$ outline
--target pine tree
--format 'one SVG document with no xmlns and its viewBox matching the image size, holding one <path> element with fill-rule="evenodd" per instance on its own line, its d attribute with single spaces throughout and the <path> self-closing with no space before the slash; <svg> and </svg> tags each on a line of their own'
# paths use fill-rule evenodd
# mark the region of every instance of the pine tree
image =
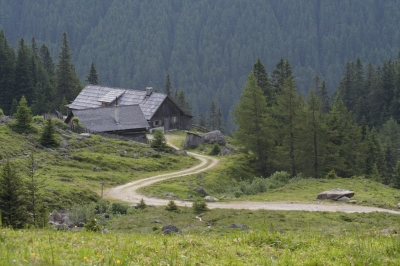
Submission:
<svg viewBox="0 0 400 266">
<path fill-rule="evenodd" d="M 14 166 L 7 160 L 2 169 L 0 177 L 0 210 L 2 225 L 6 227 L 19 228 L 23 228 L 27 222 L 29 215 L 26 210 L 26 188 L 23 180 L 18 174 Z"/>
<path fill-rule="evenodd" d="M 214 100 L 211 100 L 211 101 L 208 114 L 207 123 L 207 128 L 211 129 L 212 130 L 218 129 L 217 126 L 217 113 L 216 106 Z"/>
<path fill-rule="evenodd" d="M 234 120 L 238 127 L 237 131 L 235 133 L 235 137 L 244 148 L 251 151 L 256 158 L 257 162 L 257 166 L 262 176 L 266 177 L 268 173 L 267 167 L 270 163 L 270 156 L 272 153 L 272 133 L 270 130 L 271 118 L 268 110 L 267 103 L 262 90 L 257 84 L 257 81 L 252 71 L 248 77 L 248 78 L 240 100 L 233 112 Z"/>
<path fill-rule="evenodd" d="M 71 57 L 70 50 L 67 38 L 67 34 L 64 32 L 63 34 L 61 51 L 58 56 L 59 60 L 56 70 L 56 93 L 57 97 L 56 102 L 56 106 L 60 105 L 64 97 L 67 103 L 73 101 L 79 93 L 81 89 L 81 85 L 77 76 L 76 77 L 75 69 L 71 62 Z"/>
<path fill-rule="evenodd" d="M 43 132 L 41 136 L 40 141 L 41 145 L 45 146 L 46 147 L 58 147 L 59 145 L 59 141 L 56 139 L 55 134 L 55 125 L 53 119 L 49 118 L 46 121 L 45 128 L 44 126 Z"/>
<path fill-rule="evenodd" d="M 185 95 L 184 91 L 181 89 L 176 91 L 175 90 L 175 95 L 174 99 L 176 104 L 187 114 L 191 114 L 192 110 L 191 107 L 187 101 Z"/>
<path fill-rule="evenodd" d="M 42 197 L 41 190 L 44 186 L 44 179 L 39 179 L 35 172 L 38 166 L 33 154 L 31 154 L 29 161 L 28 169 L 29 173 L 29 181 L 27 187 L 27 192 L 28 196 L 27 203 L 27 211 L 32 214 L 32 224 L 35 226 L 43 226 L 47 223 L 39 224 L 39 221 L 44 221 L 45 218 L 47 218 L 45 214 L 46 207 L 42 204 Z"/>
<path fill-rule="evenodd" d="M 281 58 L 280 59 L 276 65 L 276 69 L 272 72 L 272 84 L 274 92 L 274 96 L 280 93 L 284 84 L 286 80 L 291 79 L 293 80 L 294 78 L 292 74 L 292 69 L 288 59 L 284 60 L 285 59 Z"/>
<path fill-rule="evenodd" d="M 31 111 L 27 104 L 26 97 L 22 96 L 21 100 L 20 100 L 16 114 L 15 113 L 16 122 L 11 124 L 11 128 L 15 131 L 19 133 L 29 133 L 33 131 L 34 130 L 31 123 L 32 123 L 32 118 Z"/>
<path fill-rule="evenodd" d="M 262 63 L 259 57 L 253 67 L 253 71 L 255 78 L 256 76 L 258 86 L 262 89 L 267 100 L 268 105 L 271 106 L 274 101 L 274 96 L 272 86 L 270 81 L 268 75 L 267 71 L 265 67 Z"/>
<path fill-rule="evenodd" d="M 273 116 L 276 121 L 276 136 L 280 136 L 276 140 L 278 144 L 282 146 L 280 148 L 282 160 L 289 162 L 288 168 L 290 169 L 291 176 L 295 177 L 297 173 L 297 165 L 296 161 L 299 153 L 300 135 L 302 134 L 304 117 L 303 106 L 303 101 L 301 95 L 297 93 L 294 79 L 289 77 L 284 82 L 280 88 L 280 92 L 276 97 L 276 103 L 273 107 Z"/>
<path fill-rule="evenodd" d="M 42 44 L 39 51 L 40 58 L 43 65 L 50 78 L 53 78 L 55 74 L 55 68 L 52 57 L 51 58 L 50 52 L 48 48 L 45 44 Z"/>
<path fill-rule="evenodd" d="M 169 74 L 167 72 L 166 83 L 165 81 L 164 91 L 166 95 L 167 93 L 167 96 L 171 96 L 172 94 L 172 85 L 171 83 Z"/>
<path fill-rule="evenodd" d="M 98 83 L 98 77 L 97 70 L 96 70 L 93 62 L 92 61 L 89 73 L 87 77 L 86 82 L 88 82 L 88 84 L 97 85 Z"/>
<path fill-rule="evenodd" d="M 34 83 L 32 69 L 32 63 L 30 55 L 28 48 L 24 42 L 24 39 L 21 39 L 18 45 L 18 49 L 15 74 L 15 90 L 12 96 L 14 98 L 20 99 L 24 95 L 28 103 L 31 103 L 33 99 Z"/>
<path fill-rule="evenodd" d="M 13 48 L 9 45 L 7 40 L 4 34 L 3 30 L 0 30 L 0 93 L 0 106 L 7 115 L 11 109 L 12 99 L 14 98 L 15 78 L 15 65 L 16 63 L 15 58 L 15 54 Z"/>
</svg>

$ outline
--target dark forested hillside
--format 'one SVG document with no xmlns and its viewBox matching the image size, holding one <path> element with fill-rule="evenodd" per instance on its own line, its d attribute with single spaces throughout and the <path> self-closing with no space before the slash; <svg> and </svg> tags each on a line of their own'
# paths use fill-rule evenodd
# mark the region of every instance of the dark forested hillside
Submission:
<svg viewBox="0 0 400 266">
<path fill-rule="evenodd" d="M 183 89 L 196 117 L 208 112 L 212 98 L 226 120 L 230 120 L 230 111 L 239 98 L 250 69 L 259 56 L 270 74 L 281 57 L 288 59 L 292 66 L 296 84 L 303 93 L 309 89 L 313 77 L 317 74 L 325 81 L 329 92 L 336 90 L 343 73 L 346 62 L 360 57 L 363 62 L 381 63 L 389 58 L 395 58 L 400 49 L 400 0 L 322 0 L 300 1 L 285 0 L 277 1 L 255 0 L 251 1 L 233 0 L 179 0 L 175 1 L 107 0 L 41 0 L 35 1 L 17 0 L 12 1 L 0 1 L 0 24 L 10 44 L 16 48 L 21 37 L 28 41 L 34 36 L 39 44 L 46 43 L 53 57 L 60 51 L 62 33 L 67 31 L 73 62 L 82 82 L 90 71 L 91 61 L 95 64 L 99 77 L 99 83 L 111 86 L 141 89 L 150 85 L 162 92 L 168 72 L 170 76 L 173 90 Z"/>
</svg>

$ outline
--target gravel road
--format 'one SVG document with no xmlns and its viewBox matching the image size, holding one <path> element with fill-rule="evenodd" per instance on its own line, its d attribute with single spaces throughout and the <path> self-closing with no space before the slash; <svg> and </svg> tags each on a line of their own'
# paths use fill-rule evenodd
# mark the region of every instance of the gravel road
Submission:
<svg viewBox="0 0 400 266">
<path fill-rule="evenodd" d="M 188 152 L 189 155 L 199 159 L 200 163 L 197 165 L 187 169 L 172 173 L 159 175 L 135 181 L 119 186 L 105 190 L 104 197 L 116 199 L 131 203 L 137 203 L 142 199 L 149 205 L 164 206 L 168 204 L 169 200 L 165 199 L 152 198 L 142 195 L 137 192 L 138 189 L 155 183 L 164 180 L 172 178 L 185 176 L 200 173 L 209 169 L 215 166 L 219 163 L 218 159 L 209 156 Z M 210 202 L 206 205 L 211 209 L 221 208 L 224 209 L 237 209 L 260 210 L 285 210 L 308 211 L 346 212 L 348 213 L 363 212 L 385 212 L 395 214 L 400 214 L 400 212 L 381 208 L 361 206 L 345 203 L 335 204 L 322 202 L 318 203 L 281 202 L 264 202 L 242 201 L 238 202 Z M 190 207 L 193 202 L 187 201 L 174 200 L 178 206 L 185 206 Z"/>
</svg>

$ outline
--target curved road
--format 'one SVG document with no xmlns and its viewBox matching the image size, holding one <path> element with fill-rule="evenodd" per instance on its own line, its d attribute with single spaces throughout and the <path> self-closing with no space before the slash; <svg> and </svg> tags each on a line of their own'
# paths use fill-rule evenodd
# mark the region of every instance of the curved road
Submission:
<svg viewBox="0 0 400 266">
<path fill-rule="evenodd" d="M 176 172 L 167 174 L 163 174 L 135 181 L 106 190 L 104 194 L 104 197 L 118 199 L 126 202 L 137 203 L 142 199 L 149 205 L 167 205 L 169 200 L 165 199 L 151 198 L 142 195 L 137 192 L 138 189 L 155 183 L 164 180 L 172 178 L 195 174 L 205 171 L 215 166 L 219 163 L 218 159 L 209 156 L 188 152 L 188 154 L 200 160 L 199 164 L 190 168 Z M 347 204 L 329 204 L 323 203 L 319 204 L 313 203 L 301 203 L 279 202 L 260 202 L 246 201 L 238 202 L 211 202 L 207 203 L 207 206 L 212 209 L 216 208 L 233 209 L 266 210 L 289 210 L 342 212 L 352 213 L 357 212 L 385 212 L 395 214 L 400 214 L 400 212 L 376 207 L 370 207 Z M 175 200 L 175 203 L 179 206 L 185 206 L 190 207 L 193 202 Z"/>
</svg>

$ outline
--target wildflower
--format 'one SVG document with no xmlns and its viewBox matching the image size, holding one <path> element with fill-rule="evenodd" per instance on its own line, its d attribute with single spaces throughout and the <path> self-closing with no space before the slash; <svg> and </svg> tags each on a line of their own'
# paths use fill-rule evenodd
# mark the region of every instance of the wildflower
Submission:
<svg viewBox="0 0 400 266">
<path fill-rule="evenodd" d="M 86 261 L 87 259 L 86 255 L 83 259 L 84 260 Z"/>
<path fill-rule="evenodd" d="M 36 253 L 31 253 L 32 258 L 33 257 L 36 257 Z"/>
<path fill-rule="evenodd" d="M 120 264 L 120 260 L 116 260 L 116 264 Z"/>
</svg>

